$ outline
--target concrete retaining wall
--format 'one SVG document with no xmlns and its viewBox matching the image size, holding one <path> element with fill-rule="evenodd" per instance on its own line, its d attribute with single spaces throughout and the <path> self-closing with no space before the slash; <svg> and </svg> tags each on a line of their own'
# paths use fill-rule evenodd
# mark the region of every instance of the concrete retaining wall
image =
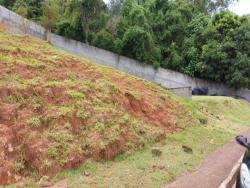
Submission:
<svg viewBox="0 0 250 188">
<path fill-rule="evenodd" d="M 42 27 L 34 23 L 11 11 L 2 6 L 0 6 L 0 23 L 2 23 L 6 24 L 10 32 L 16 33 L 18 34 L 22 34 L 24 33 L 44 40 L 46 39 L 46 30 Z"/>
<path fill-rule="evenodd" d="M 190 77 L 184 74 L 179 73 L 171 70 L 160 68 L 156 70 L 151 66 L 123 56 L 104 50 L 73 40 L 69 39 L 53 34 L 52 33 L 51 39 L 51 43 L 55 46 L 73 54 L 80 56 L 95 62 L 101 64 L 115 68 L 128 73 L 154 82 L 163 87 L 168 89 L 174 93 L 178 95 L 189 97 L 191 96 L 191 88 L 198 87 L 209 87 L 209 94 L 225 95 L 234 96 L 238 96 L 246 99 L 250 102 L 250 91 L 246 89 L 242 89 L 237 91 L 222 84 L 217 83 L 200 79 Z M 10 32 L 19 33 L 24 33 L 45 40 L 47 35 L 45 29 L 29 21 L 1 6 L 0 7 L 0 22 L 8 23 L 8 28 Z"/>
</svg>

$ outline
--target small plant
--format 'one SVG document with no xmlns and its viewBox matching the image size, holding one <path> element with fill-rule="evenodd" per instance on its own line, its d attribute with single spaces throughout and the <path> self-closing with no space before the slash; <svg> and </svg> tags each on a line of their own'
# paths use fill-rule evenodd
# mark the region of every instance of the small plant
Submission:
<svg viewBox="0 0 250 188">
<path fill-rule="evenodd" d="M 32 106 L 34 110 L 38 110 L 41 109 L 42 105 L 40 101 L 38 100 L 33 99 L 32 102 Z"/>
<path fill-rule="evenodd" d="M 24 161 L 21 159 L 15 162 L 15 168 L 16 172 L 20 172 L 25 169 Z"/>
<path fill-rule="evenodd" d="M 90 90 L 94 89 L 96 84 L 92 81 L 90 80 L 85 80 L 83 81 L 83 85 L 86 89 Z"/>
<path fill-rule="evenodd" d="M 137 134 L 144 134 L 145 132 L 145 131 L 142 126 L 138 121 L 134 120 L 131 122 L 131 124 L 133 128 Z"/>
<path fill-rule="evenodd" d="M 83 119 L 83 120 L 87 119 L 90 115 L 90 113 L 85 111 L 81 109 L 79 109 L 76 114 L 77 117 Z"/>
<path fill-rule="evenodd" d="M 101 150 L 105 150 L 106 146 L 106 144 L 102 141 L 101 140 L 99 146 Z"/>
<path fill-rule="evenodd" d="M 46 83 L 45 87 L 54 88 L 55 87 L 59 87 L 63 85 L 62 82 L 56 80 L 52 80 L 54 81 L 51 81 L 47 83 Z"/>
<path fill-rule="evenodd" d="M 71 114 L 72 110 L 70 107 L 68 107 L 64 106 L 60 108 L 60 113 L 62 116 L 66 116 Z"/>
<path fill-rule="evenodd" d="M 67 72 L 67 77 L 72 80 L 74 80 L 78 79 L 78 75 L 77 74 L 73 72 L 69 72 L 68 74 Z"/>
<path fill-rule="evenodd" d="M 115 141 L 116 141 L 119 136 L 119 130 L 115 129 L 112 128 L 112 129 L 111 133 L 110 133 L 108 138 L 111 143 Z"/>
<path fill-rule="evenodd" d="M 85 98 L 85 95 L 83 93 L 76 91 L 72 90 L 68 90 L 70 91 L 67 91 L 67 95 L 71 98 L 74 98 L 81 99 Z"/>
<path fill-rule="evenodd" d="M 22 83 L 26 85 L 35 86 L 37 83 L 37 81 L 33 79 L 28 79 L 30 80 L 23 80 Z"/>
<path fill-rule="evenodd" d="M 95 125 L 95 130 L 96 128 L 99 132 L 103 133 L 101 132 L 104 132 L 105 128 L 105 125 L 103 123 L 97 122 Z"/>
<path fill-rule="evenodd" d="M 26 122 L 33 127 L 34 128 L 35 128 L 39 127 L 40 123 L 41 123 L 39 118 L 37 117 L 33 117 Z"/>
<path fill-rule="evenodd" d="M 52 162 L 47 159 L 45 159 L 42 163 L 43 168 L 48 169 L 52 166 Z"/>
<path fill-rule="evenodd" d="M 4 100 L 9 103 L 16 103 L 16 98 L 14 96 L 10 95 L 5 97 L 4 96 Z"/>
<path fill-rule="evenodd" d="M 128 124 L 130 122 L 130 118 L 128 114 L 125 114 L 122 118 L 124 124 Z"/>
<path fill-rule="evenodd" d="M 130 142 L 129 142 L 125 144 L 127 145 L 126 146 L 130 149 L 134 148 L 135 146 L 136 145 Z"/>
<path fill-rule="evenodd" d="M 68 122 L 67 122 L 64 124 L 64 128 L 68 129 L 72 129 L 72 127 L 70 123 Z"/>
<path fill-rule="evenodd" d="M 50 145 L 48 149 L 48 154 L 49 154 L 51 158 L 55 159 L 58 155 L 58 152 L 56 146 L 53 144 L 54 145 Z"/>
</svg>

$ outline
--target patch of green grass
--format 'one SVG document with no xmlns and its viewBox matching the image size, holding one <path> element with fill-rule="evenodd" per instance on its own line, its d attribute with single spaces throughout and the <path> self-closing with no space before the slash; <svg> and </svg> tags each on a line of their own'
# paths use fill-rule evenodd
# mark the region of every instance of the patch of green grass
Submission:
<svg viewBox="0 0 250 188">
<path fill-rule="evenodd" d="M 112 143 L 118 139 L 121 131 L 120 126 L 116 124 L 117 125 L 114 125 L 111 127 L 111 131 L 108 136 L 109 142 Z"/>
<path fill-rule="evenodd" d="M 132 120 L 131 123 L 131 124 L 133 128 L 136 133 L 136 134 L 140 135 L 145 133 L 145 130 L 143 128 L 142 124 L 141 124 L 137 121 L 136 120 Z"/>
<path fill-rule="evenodd" d="M 26 85 L 35 86 L 37 85 L 37 80 L 33 79 L 27 79 L 29 80 L 24 80 L 23 79 L 22 84 Z"/>
<path fill-rule="evenodd" d="M 58 152 L 55 144 L 51 144 L 48 148 L 48 153 L 51 158 L 54 159 L 58 156 Z"/>
<path fill-rule="evenodd" d="M 59 81 L 55 80 L 51 80 L 53 81 L 45 82 L 47 83 L 43 85 L 46 87 L 53 88 L 55 87 L 59 87 L 63 86 L 63 83 Z"/>
<path fill-rule="evenodd" d="M 90 118 L 90 113 L 86 111 L 85 111 L 82 109 L 78 109 L 76 115 L 77 117 L 83 119 L 84 120 L 88 118 L 89 116 Z"/>
<path fill-rule="evenodd" d="M 72 129 L 72 127 L 70 123 L 68 122 L 67 122 L 64 124 L 64 128 L 68 129 Z"/>
<path fill-rule="evenodd" d="M 68 72 L 67 75 L 68 78 L 72 80 L 73 80 L 73 81 L 78 79 L 78 75 L 76 73 L 72 72 Z"/>
<path fill-rule="evenodd" d="M 63 116 L 68 116 L 72 114 L 72 108 L 71 107 L 64 106 L 60 107 L 59 111 L 60 109 L 60 114 Z"/>
<path fill-rule="evenodd" d="M 36 180 L 31 179 L 23 178 L 21 182 L 19 184 L 19 182 L 15 184 L 6 186 L 6 188 L 40 188 L 40 187 L 37 182 L 34 181 Z"/>
<path fill-rule="evenodd" d="M 58 164 L 63 166 L 68 160 L 68 154 L 73 151 L 77 149 L 72 144 L 71 146 L 71 142 L 74 140 L 74 136 L 68 133 L 51 132 L 47 132 L 46 131 L 45 136 L 48 139 L 53 141 L 53 144 L 50 144 L 48 148 L 48 153 L 50 157 L 52 160 L 53 164 Z"/>
<path fill-rule="evenodd" d="M 4 101 L 8 102 L 9 103 L 16 103 L 17 102 L 16 97 L 12 95 L 7 95 L 9 96 L 4 97 Z"/>
<path fill-rule="evenodd" d="M 40 126 L 41 122 L 39 118 L 37 117 L 32 117 L 31 119 L 27 120 L 27 124 L 31 125 L 33 128 L 36 128 Z"/>
<path fill-rule="evenodd" d="M 64 143 L 69 142 L 74 140 L 74 136 L 70 134 L 66 133 L 58 133 L 52 132 L 54 133 L 49 133 L 47 134 L 48 138 L 52 139 L 57 142 L 60 143 Z"/>
<path fill-rule="evenodd" d="M 105 129 L 105 124 L 101 123 L 102 122 L 97 122 L 95 125 L 95 129 L 99 131 L 101 133 L 103 133 Z"/>
<path fill-rule="evenodd" d="M 22 58 L 22 60 L 21 64 L 25 64 L 26 65 L 28 69 L 35 69 L 42 70 L 46 69 L 46 65 L 35 59 L 33 59 L 29 57 L 28 59 Z"/>
<path fill-rule="evenodd" d="M 82 93 L 77 91 L 72 90 L 68 90 L 70 91 L 67 91 L 67 95 L 71 98 L 84 99 L 85 97 L 86 96 Z"/>
</svg>

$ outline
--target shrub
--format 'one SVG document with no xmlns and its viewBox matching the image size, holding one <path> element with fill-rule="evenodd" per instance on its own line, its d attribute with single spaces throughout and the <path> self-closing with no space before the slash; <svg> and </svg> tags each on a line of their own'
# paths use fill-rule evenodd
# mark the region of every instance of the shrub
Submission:
<svg viewBox="0 0 250 188">
<path fill-rule="evenodd" d="M 39 118 L 37 117 L 33 117 L 27 121 L 28 124 L 35 128 L 39 126 L 40 124 L 41 123 Z"/>
<path fill-rule="evenodd" d="M 15 162 L 15 168 L 16 172 L 22 172 L 20 171 L 24 170 L 25 167 L 24 162 L 23 160 L 19 160 Z"/>
</svg>

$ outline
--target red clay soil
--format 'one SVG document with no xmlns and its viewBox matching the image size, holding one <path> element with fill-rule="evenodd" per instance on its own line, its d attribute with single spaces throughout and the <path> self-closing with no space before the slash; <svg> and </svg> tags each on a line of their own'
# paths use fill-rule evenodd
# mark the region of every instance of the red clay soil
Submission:
<svg viewBox="0 0 250 188">
<path fill-rule="evenodd" d="M 96 65 L 66 54 L 54 49 L 47 43 L 24 36 L 14 36 L 4 33 L 0 33 L 0 186 L 16 182 L 23 176 L 29 176 L 35 172 L 38 178 L 43 175 L 52 176 L 64 169 L 77 167 L 85 162 L 89 157 L 98 160 L 110 160 L 119 154 L 127 150 L 132 146 L 136 147 L 150 140 L 160 140 L 168 133 L 174 132 L 183 127 L 183 121 L 187 126 L 192 123 L 192 118 L 189 112 L 180 104 L 172 99 L 169 93 L 148 82 L 117 71 Z"/>
</svg>

